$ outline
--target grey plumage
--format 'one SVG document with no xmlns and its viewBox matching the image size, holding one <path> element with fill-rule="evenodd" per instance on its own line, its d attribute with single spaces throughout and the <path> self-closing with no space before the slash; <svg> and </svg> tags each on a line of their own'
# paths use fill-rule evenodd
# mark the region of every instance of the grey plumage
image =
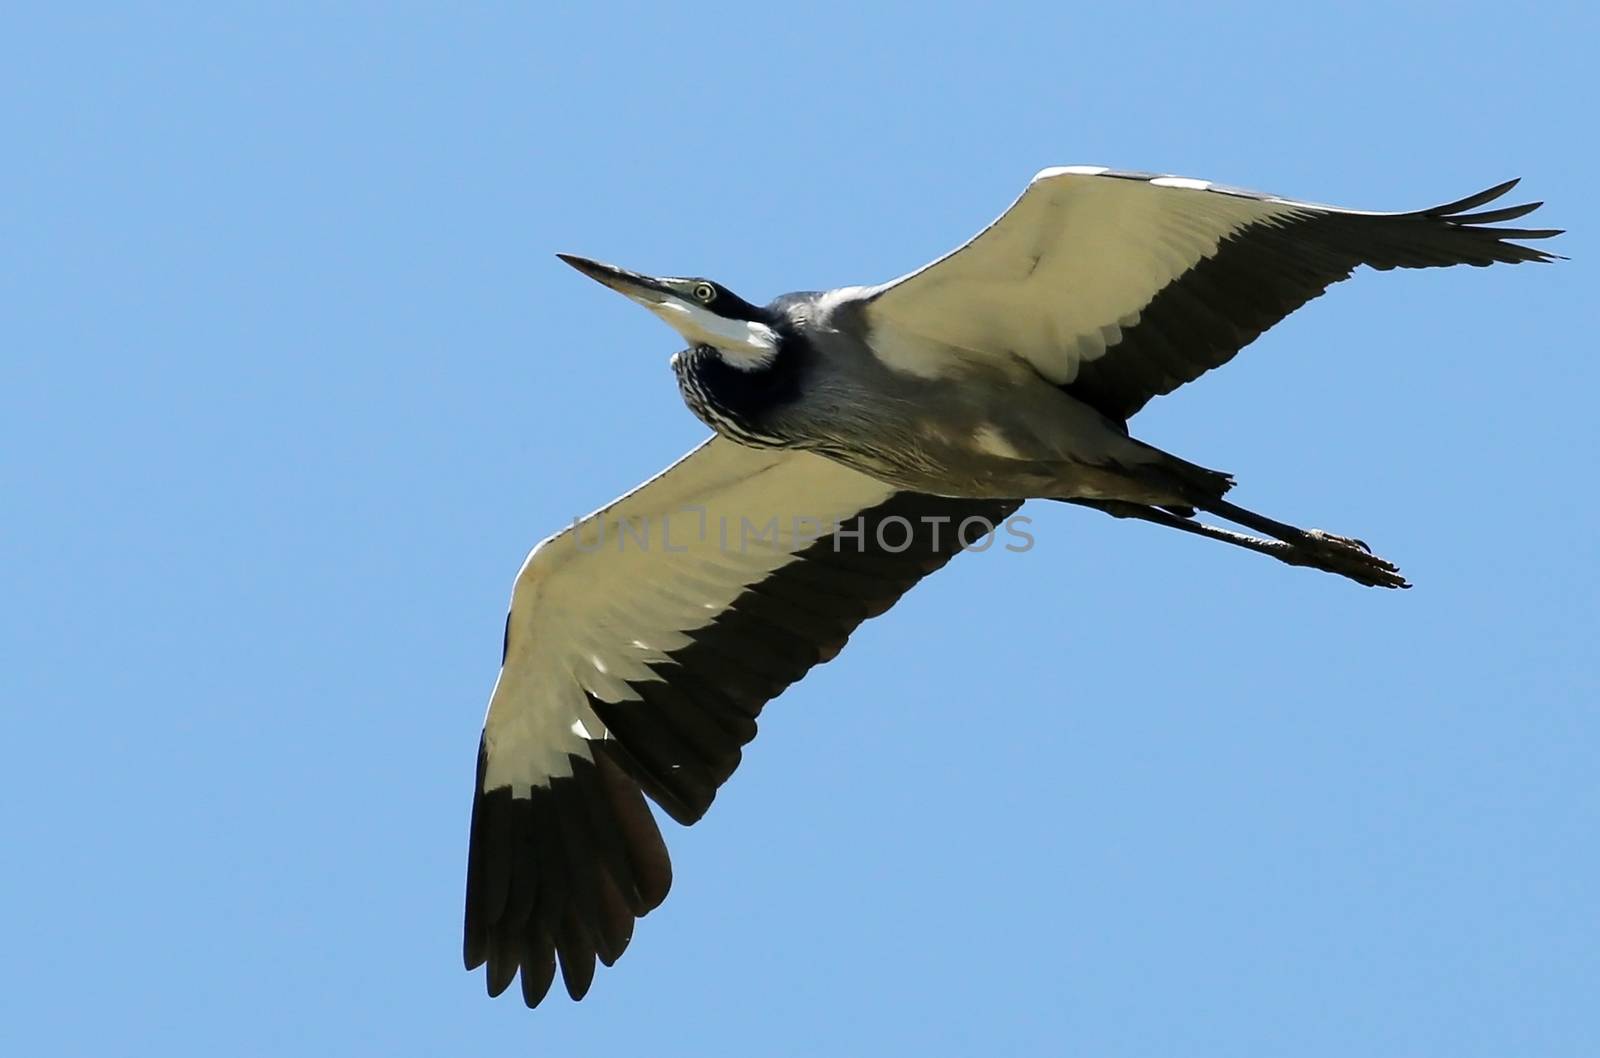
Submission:
<svg viewBox="0 0 1600 1058">
<path fill-rule="evenodd" d="M 1178 481 L 1197 469 L 1129 437 L 1123 426 L 1040 378 L 1027 364 L 1005 359 L 964 359 L 936 378 L 890 367 L 872 348 L 873 328 L 865 318 L 865 301 L 819 295 L 787 301 L 775 314 L 777 332 L 804 346 L 779 355 L 790 358 L 782 369 L 794 372 L 795 399 L 773 401 L 758 413 L 761 428 L 785 446 L 815 451 L 904 490 L 968 498 L 1099 498 L 1107 471 L 1123 476 L 1118 498 L 1178 503 Z M 687 374 L 686 387 L 704 383 L 704 358 L 716 352 L 706 348 L 700 355 L 701 377 Z M 1201 477 L 1220 487 L 1224 474 L 1212 479 Z M 707 416 L 707 424 L 717 430 L 719 421 Z"/>
</svg>

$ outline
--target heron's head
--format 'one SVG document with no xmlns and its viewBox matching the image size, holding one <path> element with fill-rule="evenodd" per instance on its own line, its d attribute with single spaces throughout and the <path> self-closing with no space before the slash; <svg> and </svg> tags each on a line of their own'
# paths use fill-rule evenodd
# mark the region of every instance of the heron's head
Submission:
<svg viewBox="0 0 1600 1058">
<path fill-rule="evenodd" d="M 560 259 L 591 278 L 633 300 L 657 315 L 692 345 L 713 347 L 730 366 L 751 371 L 768 366 L 777 355 L 779 338 L 768 311 L 747 302 L 714 281 L 701 278 L 652 277 L 574 255 L 557 254 Z"/>
</svg>

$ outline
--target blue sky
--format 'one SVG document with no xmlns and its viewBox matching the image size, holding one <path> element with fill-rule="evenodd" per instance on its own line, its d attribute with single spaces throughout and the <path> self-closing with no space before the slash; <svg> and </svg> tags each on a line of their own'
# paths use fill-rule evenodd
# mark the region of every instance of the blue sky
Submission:
<svg viewBox="0 0 1600 1058">
<path fill-rule="evenodd" d="M 0 628 L 5 854 L 0 1047 L 13 1054 L 568 1054 L 1592 1055 L 1600 1051 L 1597 813 L 1596 284 L 1593 14 L 1577 5 L 1353 4 L 1314 14 L 1293 5 L 783 5 L 784 9 L 665 5 L 281 8 L 272 16 L 177 4 L 82 13 L 13 5 L 0 24 L 0 321 Z M 750 298 L 895 276 L 958 243 L 996 214 L 1041 166 L 1076 163 L 1161 170 L 1362 208 L 1421 208 L 1520 174 L 1572 260 L 1553 266 L 1360 275 L 1134 423 L 1147 441 L 1239 476 L 1240 503 L 1367 539 L 1417 583 L 1409 594 L 1381 593 L 1188 537 L 1067 508 L 1033 507 L 1035 549 L 960 559 L 769 708 L 743 767 L 692 831 L 667 823 L 675 889 L 583 1004 L 491 1002 L 459 964 L 459 915 L 474 752 L 512 577 L 531 543 L 657 470 L 701 437 L 665 367 L 675 336 L 553 258 L 562 249 L 659 272 L 712 275 Z"/>
</svg>

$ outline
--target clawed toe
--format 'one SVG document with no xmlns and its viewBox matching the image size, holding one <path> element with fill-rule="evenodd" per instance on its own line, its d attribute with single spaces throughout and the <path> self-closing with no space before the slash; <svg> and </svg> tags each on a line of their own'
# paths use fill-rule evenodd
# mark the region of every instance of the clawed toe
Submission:
<svg viewBox="0 0 1600 1058">
<path fill-rule="evenodd" d="M 1365 541 L 1355 538 L 1346 537 L 1317 529 L 1307 530 L 1307 535 L 1318 541 L 1335 546 L 1356 549 L 1368 554 L 1372 554 L 1372 549 Z"/>
<path fill-rule="evenodd" d="M 1411 587 L 1393 563 L 1375 555 L 1364 541 L 1318 530 L 1307 530 L 1305 543 L 1307 564 L 1347 577 L 1368 586 L 1394 588 L 1406 588 Z"/>
</svg>

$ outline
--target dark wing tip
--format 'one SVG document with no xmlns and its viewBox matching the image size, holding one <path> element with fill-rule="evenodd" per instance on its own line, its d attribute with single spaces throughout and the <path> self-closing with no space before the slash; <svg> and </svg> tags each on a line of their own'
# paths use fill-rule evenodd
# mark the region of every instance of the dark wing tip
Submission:
<svg viewBox="0 0 1600 1058">
<path fill-rule="evenodd" d="M 1509 207 L 1472 213 L 1458 213 L 1451 216 L 1455 222 L 1465 224 L 1480 224 L 1497 223 L 1519 218 L 1530 213 L 1544 205 L 1543 200 Z"/>
<path fill-rule="evenodd" d="M 1452 202 L 1418 211 L 1421 215 L 1439 217 L 1455 215 L 1497 199 L 1520 183 L 1521 177 L 1515 177 L 1474 194 Z"/>
<path fill-rule="evenodd" d="M 510 787 L 482 790 L 486 756 L 482 747 L 472 814 L 463 938 L 463 962 L 469 971 L 485 965 L 485 986 L 491 998 L 503 994 L 520 974 L 522 998 L 528 1007 L 537 1006 L 548 994 L 558 965 L 567 993 L 580 1000 L 592 985 L 596 960 L 610 966 L 631 940 L 634 919 L 661 903 L 670 887 L 671 872 L 665 844 L 639 788 L 614 761 L 608 743 L 590 743 L 594 758 L 569 757 L 570 774 L 532 787 L 525 796 L 515 797 Z"/>
<path fill-rule="evenodd" d="M 1472 196 L 1424 211 L 1421 215 L 1445 221 L 1461 229 L 1497 238 L 1522 240 L 1550 238 L 1563 234 L 1565 229 L 1543 228 L 1506 228 L 1489 226 L 1527 216 L 1546 204 L 1541 200 L 1476 212 L 1466 212 L 1497 199 L 1519 183 L 1521 178 L 1514 178 Z"/>
<path fill-rule="evenodd" d="M 487 993 L 490 997 L 498 997 L 508 988 L 518 972 L 520 960 L 520 945 L 515 937 L 503 937 L 497 944 L 492 942 L 487 961 L 486 983 Z"/>
<path fill-rule="evenodd" d="M 556 968 L 555 949 L 547 942 L 534 949 L 524 953 L 520 968 L 521 989 L 523 1001 L 528 1008 L 536 1008 L 548 993 L 553 982 Z"/>
<path fill-rule="evenodd" d="M 464 968 L 469 972 L 475 970 L 487 960 L 487 938 L 481 929 L 475 929 L 470 922 L 464 930 L 463 955 Z"/>
<path fill-rule="evenodd" d="M 566 917 L 562 924 L 556 945 L 564 987 L 573 1002 L 583 999 L 592 984 L 596 961 L 595 939 L 576 911 L 576 905 L 569 905 Z"/>
<path fill-rule="evenodd" d="M 1561 229 L 1498 227 L 1499 223 L 1526 217 L 1545 203 L 1538 201 L 1471 212 L 1503 196 L 1520 182 L 1514 178 L 1453 202 L 1414 212 L 1382 215 L 1379 224 L 1365 225 L 1361 239 L 1371 238 L 1371 243 L 1351 244 L 1358 258 L 1375 268 L 1443 266 L 1461 264 L 1484 266 L 1495 263 L 1547 262 L 1561 259 L 1559 255 L 1538 248 L 1520 245 L 1522 241 L 1552 238 L 1563 233 Z M 1358 227 L 1349 228 L 1354 236 Z"/>
</svg>

